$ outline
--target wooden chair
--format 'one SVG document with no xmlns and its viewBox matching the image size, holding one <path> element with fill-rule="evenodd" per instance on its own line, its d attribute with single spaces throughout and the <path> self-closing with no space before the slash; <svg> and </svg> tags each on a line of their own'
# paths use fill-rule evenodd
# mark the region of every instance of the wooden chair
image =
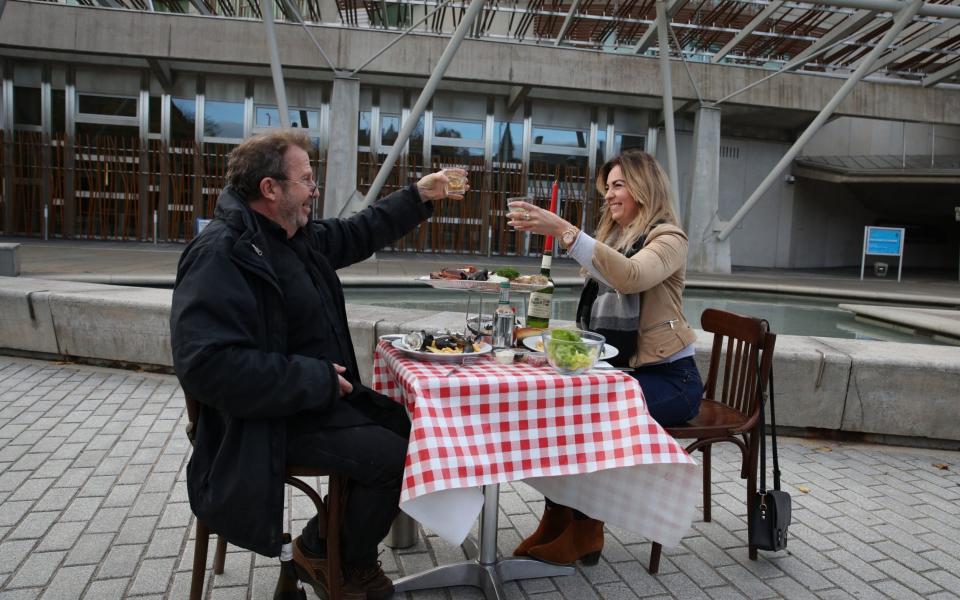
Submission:
<svg viewBox="0 0 960 600">
<path fill-rule="evenodd" d="M 706 309 L 701 315 L 701 323 L 704 330 L 714 334 L 709 369 L 704 385 L 704 396 L 698 416 L 683 425 L 664 429 L 674 437 L 682 439 L 696 438 L 686 449 L 688 453 L 699 450 L 703 453 L 703 517 L 706 522 L 711 521 L 711 446 L 716 442 L 733 442 L 741 451 L 741 478 L 747 480 L 747 505 L 749 522 L 750 498 L 756 493 L 759 451 L 760 401 L 764 396 L 772 363 L 776 335 L 769 332 L 766 321 L 715 309 Z M 659 543 L 653 542 L 648 570 L 652 575 L 658 572 L 662 547 Z M 748 552 L 750 560 L 757 560 L 757 548 L 751 545 Z"/>
<path fill-rule="evenodd" d="M 285 473 L 284 483 L 297 488 L 307 495 L 315 505 L 320 521 L 321 534 L 326 534 L 329 600 L 341 600 L 341 578 L 329 574 L 339 574 L 341 569 L 340 552 L 340 532 L 346 488 L 346 482 L 344 477 L 327 470 L 308 467 L 288 466 Z M 190 593 L 190 600 L 201 600 L 203 594 L 210 529 L 197 517 L 196 526 L 195 544 Z M 185 396 L 188 417 L 187 434 L 192 446 L 194 441 L 195 423 L 199 413 L 199 408 L 195 399 Z M 213 565 L 214 574 L 223 574 L 227 542 L 224 537 L 218 536 Z M 304 477 L 325 477 L 329 480 L 327 500 L 322 499 L 319 494 L 311 485 L 299 478 Z"/>
</svg>

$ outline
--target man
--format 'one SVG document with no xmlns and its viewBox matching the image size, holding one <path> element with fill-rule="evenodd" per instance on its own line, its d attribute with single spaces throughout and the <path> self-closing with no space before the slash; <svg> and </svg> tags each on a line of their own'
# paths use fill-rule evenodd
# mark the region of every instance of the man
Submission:
<svg viewBox="0 0 960 600">
<path fill-rule="evenodd" d="M 175 370 L 185 392 L 200 403 L 193 452 L 186 475 L 192 511 L 212 529 L 232 543 L 268 556 L 278 556 L 281 546 L 284 466 L 293 464 L 331 469 L 350 478 L 342 532 L 343 588 L 346 599 L 391 597 L 394 587 L 377 562 L 377 549 L 397 512 L 409 426 L 401 406 L 360 384 L 340 282 L 334 270 L 358 262 L 410 231 L 432 214 L 432 202 L 446 197 L 444 173 L 433 173 L 346 219 L 308 220 L 317 188 L 309 161 L 310 139 L 298 130 L 279 130 L 245 140 L 229 156 L 226 187 L 218 199 L 213 220 L 185 250 L 179 263 L 171 314 L 172 347 Z M 294 543 L 294 559 L 299 576 L 325 598 L 328 577 L 321 528 L 315 515 Z"/>
</svg>

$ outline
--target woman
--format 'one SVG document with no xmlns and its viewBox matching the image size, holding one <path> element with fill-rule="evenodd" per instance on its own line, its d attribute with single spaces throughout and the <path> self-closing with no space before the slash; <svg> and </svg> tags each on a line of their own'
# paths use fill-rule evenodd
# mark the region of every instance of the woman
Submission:
<svg viewBox="0 0 960 600">
<path fill-rule="evenodd" d="M 578 326 L 601 333 L 620 351 L 613 364 L 633 369 L 628 372 L 637 379 L 643 391 L 649 414 L 663 426 L 680 425 L 697 415 L 703 391 L 701 379 L 693 358 L 695 335 L 682 313 L 682 291 L 684 287 L 687 239 L 672 208 L 669 181 L 656 160 L 645 152 L 628 151 L 604 164 L 597 176 L 597 190 L 604 195 L 605 205 L 594 239 L 554 213 L 524 202 L 513 202 L 512 207 L 526 209 L 527 213 L 511 212 L 509 224 L 518 230 L 553 235 L 588 275 L 578 308 Z M 570 564 L 579 559 L 585 564 L 596 564 L 603 546 L 603 523 L 548 499 L 538 529 L 518 546 L 514 554 L 560 564 Z"/>
</svg>

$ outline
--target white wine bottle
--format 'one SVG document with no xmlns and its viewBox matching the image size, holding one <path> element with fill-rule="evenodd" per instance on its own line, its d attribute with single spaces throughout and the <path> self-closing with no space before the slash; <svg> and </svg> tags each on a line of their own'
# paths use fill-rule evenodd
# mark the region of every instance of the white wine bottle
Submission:
<svg viewBox="0 0 960 600">
<path fill-rule="evenodd" d="M 548 279 L 548 285 L 530 294 L 527 312 L 526 326 L 547 329 L 552 315 L 552 303 L 554 291 L 554 283 L 551 276 L 552 255 L 553 237 L 548 235 L 545 241 L 545 246 L 542 258 L 540 273 Z"/>
</svg>

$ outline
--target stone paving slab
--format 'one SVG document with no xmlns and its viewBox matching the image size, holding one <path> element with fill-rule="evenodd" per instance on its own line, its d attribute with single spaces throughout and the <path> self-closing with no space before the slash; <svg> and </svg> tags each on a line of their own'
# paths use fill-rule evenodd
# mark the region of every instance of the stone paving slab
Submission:
<svg viewBox="0 0 960 600">
<path fill-rule="evenodd" d="M 173 376 L 0 356 L 0 600 L 39 599 L 187 598 L 193 549 L 193 521 L 183 484 L 189 447 L 182 430 L 185 422 L 182 393 Z M 544 600 L 664 598 L 778 598 L 801 599 L 868 598 L 959 598 L 960 576 L 960 452 L 784 438 L 781 453 L 784 486 L 794 497 L 794 510 L 788 552 L 762 554 L 757 562 L 747 560 L 744 492 L 732 447 L 714 451 L 714 522 L 696 521 L 678 548 L 665 549 L 659 576 L 646 574 L 650 542 L 633 533 L 608 527 L 602 561 L 595 567 L 578 567 L 575 576 L 508 583 L 507 598 Z M 208 578 L 206 599 L 270 599 L 278 571 L 277 562 L 230 546 L 224 575 Z M 535 528 L 543 499 L 525 483 L 501 485 L 499 548 L 504 555 Z M 401 550 L 382 549 L 383 568 L 394 577 L 464 558 L 464 552 L 423 531 L 416 546 Z M 309 500 L 288 490 L 288 526 L 296 532 L 310 515 Z M 482 598 L 477 589 L 459 588 L 408 594 L 413 599 Z"/>
</svg>

